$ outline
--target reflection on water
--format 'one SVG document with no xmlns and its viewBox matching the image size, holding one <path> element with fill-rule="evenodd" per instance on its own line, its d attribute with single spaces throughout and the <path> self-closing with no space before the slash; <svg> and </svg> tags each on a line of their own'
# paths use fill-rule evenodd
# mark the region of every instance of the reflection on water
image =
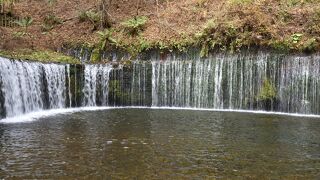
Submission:
<svg viewBox="0 0 320 180">
<path fill-rule="evenodd" d="M 320 119 L 243 113 L 175 110 L 129 109 L 114 109 L 109 110 L 90 112 L 80 112 L 69 115 L 60 115 L 25 124 L 0 124 L 0 178 L 32 178 L 73 179 L 77 178 L 100 179 L 213 179 L 215 178 L 232 179 L 242 177 L 246 178 L 303 179 L 310 178 L 315 179 L 320 177 Z"/>
</svg>

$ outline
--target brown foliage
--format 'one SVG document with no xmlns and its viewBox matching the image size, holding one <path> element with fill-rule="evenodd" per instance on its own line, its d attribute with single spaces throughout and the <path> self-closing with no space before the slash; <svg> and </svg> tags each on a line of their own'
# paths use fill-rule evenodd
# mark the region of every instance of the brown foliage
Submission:
<svg viewBox="0 0 320 180">
<path fill-rule="evenodd" d="M 315 38 L 317 42 L 320 31 L 320 5 L 318 0 L 154 0 L 150 1 L 142 0 L 98 0 L 94 1 L 90 0 L 58 0 L 53 5 L 51 9 L 45 1 L 37 1 L 21 0 L 14 6 L 14 12 L 16 16 L 24 17 L 29 16 L 33 18 L 34 22 L 30 29 L 33 34 L 35 41 L 33 44 L 38 48 L 49 48 L 54 49 L 66 42 L 79 42 L 96 43 L 98 39 L 89 22 L 80 22 L 77 18 L 79 12 L 93 9 L 99 11 L 103 11 L 101 18 L 101 28 L 107 27 L 111 26 L 114 30 L 114 36 L 121 42 L 125 44 L 129 44 L 143 39 L 151 43 L 168 43 L 184 41 L 188 39 L 194 39 L 195 34 L 204 30 L 205 25 L 212 19 L 217 25 L 206 35 L 211 39 L 221 36 L 219 44 L 226 44 L 239 43 L 234 46 L 250 46 L 254 45 L 267 46 L 274 44 L 276 42 L 284 42 L 294 48 L 298 48 L 311 39 Z M 145 16 L 149 19 L 145 26 L 144 31 L 136 37 L 128 37 L 123 32 L 123 27 L 120 23 L 136 16 Z M 63 21 L 63 23 L 54 27 L 49 33 L 43 34 L 41 30 L 41 25 L 44 19 L 50 12 Z M 294 33 L 299 33 L 303 34 L 302 38 L 298 45 L 290 45 L 290 38 Z M 18 28 L 14 28 L 9 31 L 0 30 L 5 40 L 10 41 L 14 37 L 9 33 L 20 30 Z M 230 26 L 233 30 L 230 36 Z"/>
</svg>

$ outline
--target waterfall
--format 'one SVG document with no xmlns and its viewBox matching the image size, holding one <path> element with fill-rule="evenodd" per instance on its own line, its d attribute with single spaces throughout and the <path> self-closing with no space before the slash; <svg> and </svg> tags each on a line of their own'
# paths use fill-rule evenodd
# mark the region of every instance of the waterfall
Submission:
<svg viewBox="0 0 320 180">
<path fill-rule="evenodd" d="M 37 63 L 33 63 L 17 61 L 12 61 L 4 58 L 0 58 L 0 68 L 1 92 L 3 100 L 5 116 L 10 117 L 21 114 L 48 108 L 61 108 L 65 107 L 65 96 L 66 92 L 65 83 L 65 67 L 62 65 L 50 64 L 52 65 Z"/>
<path fill-rule="evenodd" d="M 4 58 L 0 58 L 0 118 L 9 117 L 40 110 L 83 106 L 133 106 L 166 107 L 204 108 L 219 109 L 254 110 L 263 110 L 292 113 L 313 114 L 320 114 L 320 57 L 316 55 L 307 56 L 274 54 L 263 52 L 253 53 L 246 52 L 237 54 L 220 53 L 212 54 L 206 58 L 202 58 L 197 54 L 169 54 L 165 56 L 151 55 L 148 59 L 131 61 L 123 64 L 117 61 L 105 64 L 85 64 L 79 65 L 57 64 L 49 64 L 11 60 Z"/>
<path fill-rule="evenodd" d="M 44 70 L 44 74 L 46 82 L 47 93 L 49 105 L 49 109 L 62 108 L 64 108 L 66 103 L 66 96 L 67 94 L 66 87 L 65 66 L 61 65 L 49 64 L 43 64 L 42 66 Z"/>
<path fill-rule="evenodd" d="M 110 74 L 112 67 L 111 65 L 85 65 L 84 76 L 83 98 L 82 103 L 83 106 L 97 106 L 97 100 L 101 101 L 99 102 L 101 103 L 99 104 L 104 106 L 109 105 L 108 100 L 109 84 L 109 80 Z"/>
<path fill-rule="evenodd" d="M 71 82 L 70 69 L 70 65 L 67 65 L 67 69 L 68 83 L 68 93 L 69 103 L 69 107 L 73 106 L 72 105 L 72 101 L 71 86 Z"/>
<path fill-rule="evenodd" d="M 319 56 L 287 56 L 273 55 L 264 53 L 252 54 L 218 54 L 212 55 L 206 59 L 195 58 L 193 59 L 178 59 L 170 57 L 164 61 L 152 60 L 152 106 L 160 107 L 164 106 L 179 107 L 207 108 L 222 109 L 267 110 L 294 113 L 306 113 L 319 114 L 319 100 L 320 96 L 319 92 L 320 80 L 319 74 L 320 60 Z M 268 99 L 272 102 L 267 103 L 258 96 L 265 90 L 263 84 L 267 79 L 273 87 L 276 93 L 276 97 Z"/>
<path fill-rule="evenodd" d="M 144 106 L 148 105 L 148 101 L 150 98 L 148 94 L 148 87 L 149 81 L 148 72 L 150 68 L 149 66 L 150 64 L 149 62 L 141 61 L 137 61 L 133 63 L 132 68 L 132 75 L 130 75 L 132 79 L 131 82 L 130 100 L 130 105 L 139 106 Z"/>
</svg>

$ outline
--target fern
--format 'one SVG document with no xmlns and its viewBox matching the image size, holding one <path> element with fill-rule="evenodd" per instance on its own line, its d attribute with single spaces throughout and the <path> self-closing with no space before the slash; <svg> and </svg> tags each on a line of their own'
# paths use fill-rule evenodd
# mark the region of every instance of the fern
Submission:
<svg viewBox="0 0 320 180">
<path fill-rule="evenodd" d="M 28 27 L 32 24 L 33 20 L 31 17 L 25 17 L 27 18 L 23 18 L 20 20 L 16 21 L 16 24 L 20 25 L 19 26 L 24 28 L 24 33 L 27 33 Z"/>
<path fill-rule="evenodd" d="M 87 11 L 80 12 L 80 13 L 78 16 L 78 17 L 81 23 L 82 22 L 88 21 L 96 28 L 99 24 L 101 19 L 101 15 L 98 13 L 94 11 L 91 10 Z"/>
<path fill-rule="evenodd" d="M 54 15 L 54 14 L 50 14 L 46 16 L 44 20 L 44 23 L 42 25 L 42 31 L 47 32 L 51 30 L 57 25 L 61 24 L 64 22 L 59 18 Z"/>
<path fill-rule="evenodd" d="M 145 16 L 137 16 L 133 18 L 121 23 L 124 27 L 128 30 L 129 34 L 133 35 L 137 35 L 140 31 L 142 31 L 145 25 L 148 20 L 149 19 Z"/>
<path fill-rule="evenodd" d="M 117 44 L 117 41 L 113 38 L 112 37 L 112 32 L 114 31 L 106 29 L 103 31 L 98 31 L 97 34 L 98 34 L 100 38 L 99 37 L 100 41 L 100 49 L 103 50 L 104 50 L 108 42 L 112 44 Z"/>
</svg>

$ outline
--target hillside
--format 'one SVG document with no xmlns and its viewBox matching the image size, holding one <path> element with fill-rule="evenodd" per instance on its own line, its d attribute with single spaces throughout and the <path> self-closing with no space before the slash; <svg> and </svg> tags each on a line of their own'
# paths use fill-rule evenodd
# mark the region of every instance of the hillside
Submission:
<svg viewBox="0 0 320 180">
<path fill-rule="evenodd" d="M 185 47 L 194 46 L 200 47 L 204 56 L 211 49 L 217 49 L 233 51 L 249 47 L 265 47 L 283 51 L 300 52 L 312 52 L 320 50 L 320 0 L 173 0 L 98 0 L 94 1 L 84 0 L 50 0 L 46 1 L 32 0 L 22 0 L 11 2 L 14 0 L 0 0 L 5 2 L 2 6 L 0 33 L 0 49 L 7 52 L 25 49 L 53 51 L 64 45 L 76 45 L 83 44 L 100 48 L 113 47 L 123 48 L 134 54 L 151 48 L 184 50 Z M 15 22 L 8 26 L 3 23 L 4 16 L 13 17 Z M 21 21 L 28 19 L 32 21 L 24 25 Z M 101 20 L 107 16 L 107 23 L 103 24 Z M 104 2 L 105 8 L 101 7 Z"/>
</svg>

